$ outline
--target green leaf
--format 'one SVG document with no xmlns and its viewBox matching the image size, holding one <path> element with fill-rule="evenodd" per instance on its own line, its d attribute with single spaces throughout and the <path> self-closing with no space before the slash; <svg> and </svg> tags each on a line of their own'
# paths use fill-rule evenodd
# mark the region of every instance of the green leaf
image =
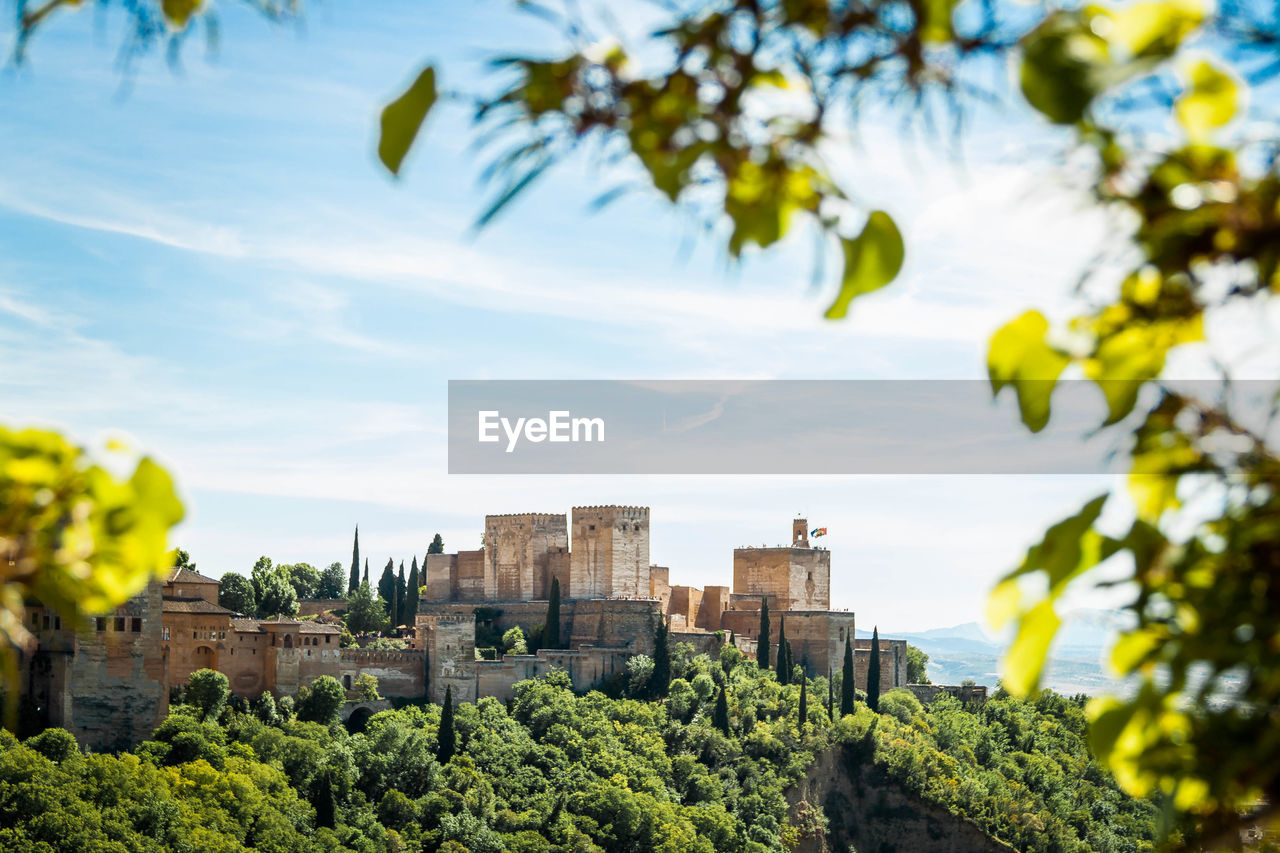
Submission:
<svg viewBox="0 0 1280 853">
<path fill-rule="evenodd" d="M 1092 101 L 1107 86 L 1107 73 L 1112 64 L 1107 42 L 1091 30 L 1086 21 L 1079 15 L 1059 12 L 1049 17 L 1023 39 L 1023 58 L 1020 76 L 1021 89 L 1030 104 L 1055 123 L 1072 124 L 1081 120 Z"/>
<path fill-rule="evenodd" d="M 932 43 L 943 43 L 951 40 L 954 35 L 954 29 L 952 23 L 952 11 L 958 0 L 918 0 L 917 14 L 920 18 L 919 25 L 921 41 L 927 44 Z"/>
<path fill-rule="evenodd" d="M 1102 339 L 1093 355 L 1084 365 L 1085 372 L 1102 390 L 1107 401 L 1109 412 L 1105 425 L 1117 423 L 1132 411 L 1142 385 L 1158 376 L 1163 368 L 1168 350 L 1180 344 L 1203 340 L 1203 317 L 1197 314 L 1190 317 L 1128 326 Z"/>
<path fill-rule="evenodd" d="M 847 315 L 849 305 L 857 296 L 877 290 L 889 284 L 897 275 L 903 264 L 905 252 L 902 236 L 892 218 L 884 211 L 872 211 L 863 230 L 856 238 L 841 240 L 845 262 L 840 291 L 825 315 L 829 319 L 841 319 Z"/>
<path fill-rule="evenodd" d="M 1199 0 L 1145 0 L 1117 10 L 1110 14 L 1112 22 L 1108 40 L 1123 46 L 1134 57 L 1171 56 L 1185 39 L 1202 24 L 1205 14 L 1204 4 Z"/>
<path fill-rule="evenodd" d="M 378 149 L 379 159 L 392 174 L 398 175 L 403 161 L 428 113 L 437 99 L 437 92 L 434 67 L 427 66 L 420 73 L 409 88 L 398 98 L 385 107 L 381 115 L 381 131 Z"/>
<path fill-rule="evenodd" d="M 1066 356 L 1049 346 L 1045 340 L 1049 325 L 1047 319 L 1040 312 L 1032 310 L 1026 312 L 997 331 L 992 337 L 988 351 L 988 372 L 993 394 L 998 394 L 1003 387 L 1012 383 L 1017 393 L 1022 421 L 1033 432 L 1038 432 L 1046 426 L 1050 416 L 1050 399 L 1059 377 L 1070 360 Z"/>
<path fill-rule="evenodd" d="M 1020 621 L 1018 631 L 1006 655 L 1003 683 L 1010 692 L 1018 696 L 1025 696 L 1037 689 L 1050 646 L 1062 622 L 1054 610 L 1052 601 L 1046 600 L 1041 602 L 1025 613 Z"/>
<path fill-rule="evenodd" d="M 1186 69 L 1187 85 L 1175 106 L 1175 113 L 1178 121 L 1193 141 L 1205 141 L 1213 131 L 1229 123 L 1237 111 L 1240 99 L 1240 89 L 1233 77 L 1205 60 L 1199 60 Z"/>
<path fill-rule="evenodd" d="M 171 24 L 180 29 L 186 25 L 190 18 L 200 7 L 202 0 L 163 0 L 161 5 L 164 16 Z"/>
</svg>

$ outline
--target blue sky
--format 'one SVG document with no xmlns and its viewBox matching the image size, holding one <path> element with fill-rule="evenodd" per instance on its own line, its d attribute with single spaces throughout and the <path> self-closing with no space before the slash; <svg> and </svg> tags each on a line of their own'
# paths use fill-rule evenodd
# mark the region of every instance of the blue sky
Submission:
<svg viewBox="0 0 1280 853">
<path fill-rule="evenodd" d="M 858 199 L 896 214 L 908 241 L 908 265 L 897 284 L 856 304 L 850 321 L 833 325 L 820 318 L 832 292 L 811 282 L 807 241 L 735 266 L 708 240 L 687 247 L 688 219 L 642 193 L 590 214 L 588 203 L 612 183 L 587 161 L 561 166 L 478 236 L 469 227 L 485 201 L 465 110 L 451 106 L 434 115 L 400 182 L 388 179 L 372 158 L 377 111 L 428 59 L 443 62 L 445 86 L 484 84 L 483 62 L 506 47 L 546 40 L 549 31 L 488 1 L 456 5 L 336 2 L 312 8 L 303 28 L 270 27 L 233 4 L 222 7 L 222 40 L 214 58 L 193 38 L 175 72 L 158 56 L 144 57 L 127 76 L 118 69 L 119 20 L 90 10 L 58 16 L 34 38 L 26 65 L 0 76 L 0 413 L 6 423 L 54 424 L 90 444 L 120 433 L 173 467 L 190 510 L 175 538 L 208 574 L 248 570 L 260 553 L 281 561 L 348 562 L 354 523 L 372 565 L 421 553 L 438 530 L 451 548 L 476 546 L 485 512 L 566 511 L 574 504 L 648 504 L 653 510 L 652 558 L 685 584 L 729 583 L 733 546 L 784 541 L 794 512 L 831 531 L 834 605 L 856 610 L 860 626 L 919 629 L 979 619 L 986 590 L 1041 530 L 1110 484 L 1092 477 L 683 478 L 449 477 L 445 472 L 445 381 L 484 378 L 982 378 L 985 339 L 1000 323 L 1032 305 L 1057 307 L 1113 223 L 1091 210 L 1058 162 L 1054 138 L 1020 107 L 979 114 L 960 162 L 872 117 L 830 159 Z"/>
</svg>

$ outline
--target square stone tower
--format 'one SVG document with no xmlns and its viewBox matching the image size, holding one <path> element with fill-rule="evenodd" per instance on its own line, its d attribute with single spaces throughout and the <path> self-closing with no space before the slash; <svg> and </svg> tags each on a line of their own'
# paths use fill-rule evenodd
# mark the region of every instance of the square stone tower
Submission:
<svg viewBox="0 0 1280 853">
<path fill-rule="evenodd" d="M 610 506 L 573 507 L 570 558 L 570 598 L 579 599 L 606 598 L 649 598 L 651 594 L 649 566 L 649 507 Z"/>
<path fill-rule="evenodd" d="M 733 590 L 734 595 L 770 596 L 777 610 L 827 610 L 830 606 L 830 553 L 827 549 L 811 547 L 808 541 L 807 519 L 794 519 L 792 526 L 792 545 L 779 547 L 749 547 L 734 549 Z"/>
<path fill-rule="evenodd" d="M 520 601 L 548 598 L 550 590 L 550 554 L 568 547 L 567 523 L 565 514 L 524 513 L 485 516 L 486 590 L 492 589 L 492 599 L 499 601 Z"/>
</svg>

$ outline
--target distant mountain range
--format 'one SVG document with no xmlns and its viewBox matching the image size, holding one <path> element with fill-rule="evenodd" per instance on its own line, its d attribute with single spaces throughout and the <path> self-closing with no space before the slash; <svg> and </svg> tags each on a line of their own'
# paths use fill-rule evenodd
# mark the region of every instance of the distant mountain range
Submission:
<svg viewBox="0 0 1280 853">
<path fill-rule="evenodd" d="M 1045 680 L 1046 685 L 1063 694 L 1087 693 L 1095 694 L 1116 688 L 1116 682 L 1105 665 L 1106 655 L 1117 632 L 1126 625 L 1125 614 L 1119 611 L 1099 610 L 1083 610 L 1064 617 L 1064 624 L 1052 648 Z M 977 621 L 954 626 L 909 632 L 883 631 L 882 636 L 906 640 L 929 654 L 929 675 L 932 682 L 940 684 L 958 684 L 967 678 L 994 689 L 999 677 L 1001 657 L 1007 640 L 989 634 Z M 857 630 L 857 637 L 870 638 L 871 632 Z"/>
</svg>

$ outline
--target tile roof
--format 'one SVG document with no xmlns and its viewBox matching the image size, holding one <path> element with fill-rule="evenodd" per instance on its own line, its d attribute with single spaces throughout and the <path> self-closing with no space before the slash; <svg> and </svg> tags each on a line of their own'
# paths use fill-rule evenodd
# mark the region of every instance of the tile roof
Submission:
<svg viewBox="0 0 1280 853">
<path fill-rule="evenodd" d="M 245 632 L 262 632 L 264 625 L 277 625 L 289 627 L 301 633 L 341 634 L 342 629 L 338 626 L 293 619 L 286 617 L 277 616 L 267 619 L 232 618 L 231 623 L 234 630 Z"/>
<path fill-rule="evenodd" d="M 204 583 L 219 584 L 218 580 L 207 577 L 184 567 L 175 567 L 170 570 L 165 583 Z"/>
<path fill-rule="evenodd" d="M 180 599 L 166 598 L 163 601 L 163 612 L 170 613 L 232 614 L 232 611 L 200 598 L 184 598 Z"/>
<path fill-rule="evenodd" d="M 248 618 L 233 618 L 230 620 L 232 629 L 239 632 L 248 632 L 261 633 L 262 631 L 259 620 Z"/>
</svg>

